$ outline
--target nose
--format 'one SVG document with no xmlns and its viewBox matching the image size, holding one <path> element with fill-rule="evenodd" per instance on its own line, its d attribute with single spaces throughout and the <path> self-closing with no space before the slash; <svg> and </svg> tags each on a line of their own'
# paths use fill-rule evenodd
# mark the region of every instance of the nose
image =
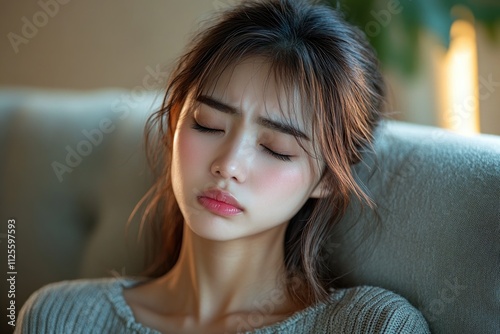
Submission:
<svg viewBox="0 0 500 334">
<path fill-rule="evenodd" d="M 249 160 L 253 155 L 251 147 L 244 138 L 236 138 L 234 139 L 229 139 L 217 150 L 217 154 L 211 165 L 211 171 L 214 176 L 228 180 L 232 179 L 237 182 L 241 183 L 246 181 L 248 170 Z"/>
</svg>

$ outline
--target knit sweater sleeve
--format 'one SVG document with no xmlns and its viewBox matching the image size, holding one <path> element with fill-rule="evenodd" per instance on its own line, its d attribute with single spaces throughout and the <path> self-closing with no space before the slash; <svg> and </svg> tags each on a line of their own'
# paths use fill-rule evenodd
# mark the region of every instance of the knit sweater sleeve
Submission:
<svg viewBox="0 0 500 334">
<path fill-rule="evenodd" d="M 403 297 L 390 291 L 376 287 L 363 286 L 346 290 L 338 297 L 342 298 L 332 307 L 326 307 L 324 314 L 320 316 L 319 323 L 321 327 L 329 329 L 326 332 L 345 333 L 356 333 L 391 334 L 401 333 L 428 334 L 430 331 L 427 323 L 421 312 L 413 306 Z"/>
<path fill-rule="evenodd" d="M 326 333 L 345 334 L 350 333 L 377 334 L 427 334 L 431 332 L 423 315 L 404 298 L 390 291 L 377 287 L 361 286 L 359 287 L 337 290 L 331 294 L 331 298 L 328 303 L 323 303 L 317 307 L 309 308 L 276 325 L 262 328 L 250 333 L 255 334 L 314 333 Z"/>
<path fill-rule="evenodd" d="M 14 333 L 18 334 L 41 333 L 92 333 L 123 332 L 127 331 L 127 322 L 117 316 L 108 296 L 109 280 L 77 280 L 75 281 L 66 281 L 50 284 L 34 292 L 21 309 Z"/>
</svg>

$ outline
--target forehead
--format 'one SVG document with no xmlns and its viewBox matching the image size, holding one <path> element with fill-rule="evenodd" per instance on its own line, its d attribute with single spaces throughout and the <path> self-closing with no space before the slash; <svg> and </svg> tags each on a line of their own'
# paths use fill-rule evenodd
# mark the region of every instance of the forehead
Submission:
<svg viewBox="0 0 500 334">
<path fill-rule="evenodd" d="M 277 80 L 275 73 L 268 61 L 258 58 L 250 58 L 227 67 L 218 74 L 213 74 L 201 90 L 201 94 L 211 96 L 240 109 L 245 113 L 254 113 L 259 115 L 277 119 L 287 120 L 296 124 L 300 124 L 304 129 L 304 116 L 303 99 L 293 83 L 283 84 L 281 80 Z"/>
</svg>

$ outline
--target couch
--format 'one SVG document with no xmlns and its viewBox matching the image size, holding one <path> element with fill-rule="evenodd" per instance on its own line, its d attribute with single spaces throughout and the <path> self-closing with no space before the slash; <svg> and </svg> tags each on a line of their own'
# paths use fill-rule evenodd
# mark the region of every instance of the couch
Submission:
<svg viewBox="0 0 500 334">
<path fill-rule="evenodd" d="M 464 136 L 436 128 L 391 120 L 383 122 L 376 134 L 375 154 L 365 154 L 365 160 L 352 167 L 356 177 L 378 204 L 378 215 L 353 201 L 346 215 L 330 239 L 324 255 L 337 276 L 337 286 L 348 286 L 366 284 L 384 287 L 405 297 L 424 314 L 433 333 L 500 333 L 500 137 L 491 135 Z M 0 214 L 1 218 L 0 245 L 3 254 L 7 254 L 9 218 L 15 220 L 16 253 L 15 302 L 17 312 L 30 294 L 47 283 L 69 279 L 141 274 L 144 245 L 137 238 L 139 218 L 133 218 L 127 234 L 125 224 L 132 210 L 152 182 L 142 149 L 145 118 L 161 103 L 162 93 L 107 89 L 91 91 L 69 91 L 3 87 L 0 91 Z M 3 318 L 0 330 L 3 334 L 12 331 Z M 7 294 L 2 292 L 2 308 L 8 306 Z M 9 283 L 1 291 L 9 290 Z"/>
</svg>

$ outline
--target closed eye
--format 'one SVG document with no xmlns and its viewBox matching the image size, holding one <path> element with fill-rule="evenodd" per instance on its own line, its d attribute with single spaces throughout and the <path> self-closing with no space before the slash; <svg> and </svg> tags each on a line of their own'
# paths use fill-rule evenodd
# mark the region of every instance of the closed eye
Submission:
<svg viewBox="0 0 500 334">
<path fill-rule="evenodd" d="M 220 133 L 225 131 L 223 130 L 215 129 L 202 126 L 197 122 L 193 120 L 193 123 L 192 128 L 197 131 L 203 133 Z M 261 145 L 264 151 L 265 152 L 275 158 L 282 161 L 291 161 L 291 155 L 288 155 L 280 154 L 270 149 L 265 146 Z"/>
<path fill-rule="evenodd" d="M 279 160 L 286 161 L 291 161 L 291 155 L 286 155 L 277 153 L 266 147 L 262 145 L 261 145 L 266 153 L 270 154 L 270 155 Z"/>
<path fill-rule="evenodd" d="M 223 132 L 223 130 L 215 129 L 210 128 L 202 126 L 198 123 L 195 121 L 193 121 L 193 123 L 192 128 L 202 133 L 218 133 Z"/>
</svg>

